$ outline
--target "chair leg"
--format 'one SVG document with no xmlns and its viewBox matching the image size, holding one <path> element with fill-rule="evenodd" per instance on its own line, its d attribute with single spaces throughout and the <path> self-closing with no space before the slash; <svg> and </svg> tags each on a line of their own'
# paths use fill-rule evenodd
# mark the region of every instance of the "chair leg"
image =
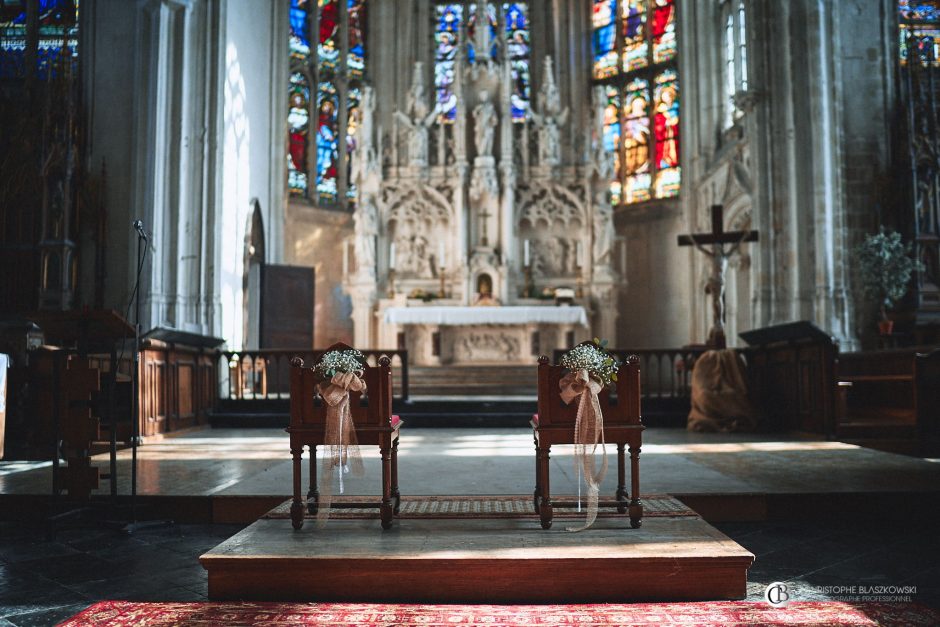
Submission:
<svg viewBox="0 0 940 627">
<path fill-rule="evenodd" d="M 540 487 L 540 495 L 539 512 L 541 525 L 543 529 L 550 529 L 552 525 L 553 513 L 553 509 L 550 497 L 549 469 L 550 449 L 550 445 L 546 446 L 540 446 L 537 450 L 537 457 L 539 466 L 538 473 L 538 479 Z"/>
<path fill-rule="evenodd" d="M 631 445 L 629 449 L 631 465 L 631 486 L 632 498 L 630 501 L 629 510 L 630 522 L 632 528 L 638 528 L 642 525 L 643 511 L 643 506 L 639 496 L 639 455 L 641 446 L 638 443 L 635 447 Z"/>
<path fill-rule="evenodd" d="M 291 515 L 292 525 L 294 529 L 299 529 L 303 526 L 304 518 L 304 505 L 301 496 L 301 472 L 302 474 L 301 462 L 303 447 L 291 447 L 292 460 L 293 462 L 293 501 L 291 507 Z"/>
<path fill-rule="evenodd" d="M 391 453 L 389 444 L 384 444 L 381 448 L 383 494 L 380 508 L 381 524 L 383 529 L 389 529 L 392 525 L 394 507 L 392 502 L 391 493 Z"/>
<path fill-rule="evenodd" d="M 619 514 L 626 514 L 629 498 L 625 483 L 625 446 L 623 442 L 617 443 L 618 483 L 615 498 L 618 503 L 617 510 Z"/>
<path fill-rule="evenodd" d="M 540 496 L 541 486 L 539 476 L 540 478 L 540 463 L 538 449 L 538 440 L 537 433 L 534 432 L 533 437 L 536 451 L 535 460 L 535 487 L 533 497 L 534 510 L 536 514 L 540 514 Z"/>
<path fill-rule="evenodd" d="M 314 515 L 318 513 L 319 496 L 317 472 L 317 445 L 310 445 L 309 489 L 307 495 L 307 510 L 310 514 Z"/>
<path fill-rule="evenodd" d="M 400 499 L 401 501 L 398 482 L 398 453 L 399 439 L 397 434 L 392 444 L 391 459 L 391 495 L 394 500 L 394 507 L 393 511 L 395 515 L 400 514 Z"/>
</svg>

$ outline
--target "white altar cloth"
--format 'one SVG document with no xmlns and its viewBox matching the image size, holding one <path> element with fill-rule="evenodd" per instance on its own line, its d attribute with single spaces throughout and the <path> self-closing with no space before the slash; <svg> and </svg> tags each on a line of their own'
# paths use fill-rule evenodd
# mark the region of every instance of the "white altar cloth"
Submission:
<svg viewBox="0 0 940 627">
<path fill-rule="evenodd" d="M 589 325 L 585 309 L 579 305 L 567 306 L 438 306 L 390 307 L 385 310 L 385 322 L 391 324 L 432 324 L 448 326 L 470 325 L 568 324 Z"/>
</svg>

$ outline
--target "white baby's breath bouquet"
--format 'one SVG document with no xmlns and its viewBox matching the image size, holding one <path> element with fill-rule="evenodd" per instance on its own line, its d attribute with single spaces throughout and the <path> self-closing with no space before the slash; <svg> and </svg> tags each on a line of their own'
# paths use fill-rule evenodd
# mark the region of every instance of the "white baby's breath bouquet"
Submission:
<svg viewBox="0 0 940 627">
<path fill-rule="evenodd" d="M 361 376 L 366 365 L 366 358 L 359 350 L 355 349 L 330 351 L 324 354 L 314 367 L 315 372 L 325 379 L 331 378 L 337 373 L 356 373 Z"/>
<path fill-rule="evenodd" d="M 586 370 L 590 376 L 605 386 L 617 381 L 617 372 L 620 365 L 614 357 L 608 353 L 606 349 L 607 341 L 594 338 L 592 342 L 580 344 L 563 355 L 559 364 L 571 371 Z"/>
</svg>

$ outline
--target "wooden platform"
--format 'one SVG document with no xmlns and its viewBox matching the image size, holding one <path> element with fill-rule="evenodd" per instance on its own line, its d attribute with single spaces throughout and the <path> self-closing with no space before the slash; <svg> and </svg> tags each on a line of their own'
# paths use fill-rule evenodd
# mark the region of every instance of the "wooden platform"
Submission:
<svg viewBox="0 0 940 627">
<path fill-rule="evenodd" d="M 313 600 L 379 602 L 618 602 L 642 600 L 697 600 L 740 599 L 746 596 L 747 572 L 755 556 L 696 516 L 647 518 L 640 529 L 629 529 L 629 519 L 600 518 L 592 529 L 577 534 L 564 531 L 566 525 L 578 524 L 578 520 L 559 520 L 551 531 L 542 531 L 534 514 L 530 519 L 424 519 L 396 520 L 393 529 L 383 532 L 375 520 L 332 520 L 322 529 L 311 523 L 295 533 L 288 520 L 261 519 L 199 558 L 208 574 L 210 600 Z"/>
</svg>

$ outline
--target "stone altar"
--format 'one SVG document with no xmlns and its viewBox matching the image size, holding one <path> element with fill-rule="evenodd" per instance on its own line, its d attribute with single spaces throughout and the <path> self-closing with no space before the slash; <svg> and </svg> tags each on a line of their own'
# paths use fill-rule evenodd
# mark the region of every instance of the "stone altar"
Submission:
<svg viewBox="0 0 940 627">
<path fill-rule="evenodd" d="M 395 346 L 402 344 L 409 352 L 410 363 L 420 366 L 445 365 L 532 365 L 539 354 L 550 354 L 555 349 L 569 346 L 590 337 L 586 310 L 580 306 L 536 306 L 479 307 L 457 306 L 388 306 L 382 312 L 383 330 L 389 342 L 394 335 Z"/>
</svg>

